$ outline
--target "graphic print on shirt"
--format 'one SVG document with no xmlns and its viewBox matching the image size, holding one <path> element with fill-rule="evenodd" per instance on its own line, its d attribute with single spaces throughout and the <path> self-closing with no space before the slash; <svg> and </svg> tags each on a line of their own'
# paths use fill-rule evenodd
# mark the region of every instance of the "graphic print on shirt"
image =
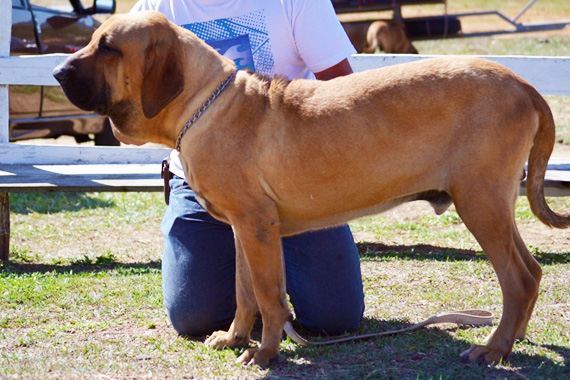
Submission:
<svg viewBox="0 0 570 380">
<path fill-rule="evenodd" d="M 268 34 L 264 10 L 255 12 L 232 18 L 219 19 L 206 22 L 185 24 L 183 27 L 191 31 L 215 49 L 221 54 L 235 62 L 238 69 L 248 68 L 265 75 L 274 76 L 274 61 Z"/>
</svg>

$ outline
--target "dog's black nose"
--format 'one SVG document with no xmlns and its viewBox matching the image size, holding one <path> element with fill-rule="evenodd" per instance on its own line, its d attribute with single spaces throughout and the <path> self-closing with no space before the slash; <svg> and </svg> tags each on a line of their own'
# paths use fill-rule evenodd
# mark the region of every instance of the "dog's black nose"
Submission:
<svg viewBox="0 0 570 380">
<path fill-rule="evenodd" d="M 52 71 L 52 74 L 58 82 L 62 83 L 67 78 L 68 72 L 69 71 L 64 68 L 65 67 L 59 66 Z"/>
</svg>

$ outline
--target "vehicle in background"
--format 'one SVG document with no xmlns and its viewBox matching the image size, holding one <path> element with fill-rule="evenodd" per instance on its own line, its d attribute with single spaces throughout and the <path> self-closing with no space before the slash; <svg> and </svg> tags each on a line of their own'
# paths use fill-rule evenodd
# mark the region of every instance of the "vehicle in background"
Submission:
<svg viewBox="0 0 570 380">
<path fill-rule="evenodd" d="M 94 31 L 101 23 L 92 16 L 115 13 L 115 0 L 12 0 L 12 25 L 10 51 L 13 56 L 59 53 L 73 53 L 88 44 Z M 120 145 L 113 135 L 107 118 L 80 110 L 69 102 L 59 86 L 10 85 L 9 90 L 9 107 L 10 141 L 17 141 L 41 138 L 56 138 L 64 135 L 73 136 L 78 143 L 93 140 L 96 145 Z"/>
</svg>

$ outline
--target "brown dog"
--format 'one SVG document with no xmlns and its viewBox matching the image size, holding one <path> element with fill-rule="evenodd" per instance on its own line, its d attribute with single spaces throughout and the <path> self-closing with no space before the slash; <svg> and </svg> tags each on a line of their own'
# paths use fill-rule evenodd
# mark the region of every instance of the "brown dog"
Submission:
<svg viewBox="0 0 570 380">
<path fill-rule="evenodd" d="M 348 22 L 342 24 L 350 40 L 358 53 L 373 53 L 378 49 L 382 50 L 387 53 L 402 54 L 418 54 L 418 52 L 407 37 L 404 23 L 399 20 L 393 19 L 391 20 L 363 21 L 359 22 Z"/>
<path fill-rule="evenodd" d="M 555 129 L 549 106 L 532 86 L 501 65 L 480 59 L 466 58 L 431 59 L 359 73 L 327 81 L 268 79 L 243 71 L 234 74 L 235 65 L 186 30 L 170 23 L 156 11 L 113 16 L 96 31 L 90 44 L 70 57 L 53 72 L 68 96 L 80 108 L 108 115 L 121 133 L 140 141 L 150 141 L 174 147 L 178 138 L 187 180 L 211 214 L 233 226 L 237 249 L 237 312 L 229 331 L 215 332 L 205 343 L 213 347 L 248 345 L 251 328 L 259 310 L 263 321 L 261 348 L 246 350 L 238 361 L 265 366 L 277 354 L 284 324 L 292 317 L 287 307 L 280 237 L 344 223 L 349 219 L 386 210 L 403 202 L 421 199 L 430 201 L 439 214 L 453 201 L 461 218 L 480 243 L 495 268 L 503 292 L 504 306 L 501 322 L 484 346 L 474 345 L 462 354 L 472 361 L 496 363 L 509 356 L 515 339 L 523 338 L 538 294 L 542 270 L 524 245 L 515 225 L 514 208 L 521 172 L 528 158 L 527 195 L 533 211 L 546 225 L 563 228 L 570 226 L 570 217 L 555 214 L 544 201 L 543 184 L 547 162 L 553 148 Z M 224 82 L 229 83 L 199 119 L 183 130 L 184 125 Z"/>
</svg>

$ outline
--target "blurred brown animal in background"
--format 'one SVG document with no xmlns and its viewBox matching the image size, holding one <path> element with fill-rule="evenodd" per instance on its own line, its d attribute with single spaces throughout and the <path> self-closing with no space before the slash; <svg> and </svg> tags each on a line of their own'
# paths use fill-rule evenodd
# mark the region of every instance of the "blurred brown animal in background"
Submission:
<svg viewBox="0 0 570 380">
<path fill-rule="evenodd" d="M 418 52 L 407 37 L 404 23 L 399 20 L 391 19 L 393 20 L 386 20 L 355 22 L 343 23 L 343 26 L 348 36 L 358 53 L 373 53 L 378 49 L 382 50 L 387 53 L 404 54 L 418 54 Z"/>
</svg>

